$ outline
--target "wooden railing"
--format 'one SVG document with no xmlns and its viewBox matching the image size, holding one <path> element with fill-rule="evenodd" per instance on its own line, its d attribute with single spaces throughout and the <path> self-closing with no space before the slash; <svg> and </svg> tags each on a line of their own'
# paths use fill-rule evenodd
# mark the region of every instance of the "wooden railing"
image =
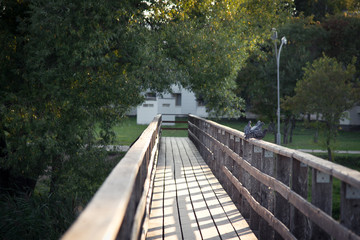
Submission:
<svg viewBox="0 0 360 240">
<path fill-rule="evenodd" d="M 182 131 L 180 130 L 187 131 L 188 129 L 188 127 L 184 128 L 186 127 L 162 127 L 162 130 L 169 130 L 174 131 L 174 130 L 178 131 L 178 130 Z M 163 116 L 174 116 L 175 118 L 178 117 L 187 118 L 188 116 L 188 114 L 160 114 Z M 164 121 L 163 119 L 162 123 L 175 123 L 173 124 L 182 123 L 188 123 L 188 121 L 186 120 L 182 120 L 168 121 Z"/>
<path fill-rule="evenodd" d="M 151 200 L 152 182 L 154 178 L 154 173 L 153 168 L 156 164 L 159 143 L 161 124 L 161 115 L 157 115 L 140 137 L 128 151 L 127 153 L 107 178 L 88 205 L 68 231 L 64 234 L 63 239 L 70 240 L 77 239 L 137 239 L 144 238 L 147 230 L 146 226 L 149 212 L 149 203 Z"/>
<path fill-rule="evenodd" d="M 223 186 L 230 195 L 244 217 L 249 220 L 250 226 L 260 239 L 329 239 L 334 238 L 339 240 L 346 239 L 360 239 L 360 172 L 345 167 L 308 154 L 256 139 L 245 139 L 242 132 L 223 126 L 214 122 L 190 115 L 189 120 L 189 138 L 195 143 L 201 154 Z M 340 221 L 332 219 L 333 191 L 333 182 L 336 178 L 341 182 L 340 195 Z"/>
</svg>

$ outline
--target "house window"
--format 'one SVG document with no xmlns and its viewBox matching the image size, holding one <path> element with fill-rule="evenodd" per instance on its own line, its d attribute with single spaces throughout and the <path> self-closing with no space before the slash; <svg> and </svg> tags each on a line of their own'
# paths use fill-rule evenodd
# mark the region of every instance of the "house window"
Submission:
<svg viewBox="0 0 360 240">
<path fill-rule="evenodd" d="M 175 106 L 181 106 L 181 93 L 174 93 L 173 95 L 172 93 L 173 98 L 175 98 Z"/>
<path fill-rule="evenodd" d="M 143 107 L 154 107 L 154 104 L 143 104 Z"/>
<path fill-rule="evenodd" d="M 145 94 L 145 100 L 156 100 L 156 93 L 152 92 L 149 92 Z"/>
<path fill-rule="evenodd" d="M 166 104 L 168 103 L 161 105 L 164 107 L 170 107 L 170 104 Z"/>
</svg>

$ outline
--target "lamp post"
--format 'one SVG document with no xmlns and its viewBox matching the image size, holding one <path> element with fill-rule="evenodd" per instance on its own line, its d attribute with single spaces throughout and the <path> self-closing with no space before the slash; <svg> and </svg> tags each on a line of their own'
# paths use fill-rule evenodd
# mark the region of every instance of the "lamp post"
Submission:
<svg viewBox="0 0 360 240">
<path fill-rule="evenodd" d="M 277 63 L 277 105 L 277 126 L 278 124 L 277 131 L 276 144 L 281 145 L 280 123 L 280 86 L 279 73 L 280 57 L 281 51 L 284 44 L 287 44 L 287 40 L 285 36 L 281 38 L 281 44 L 279 50 L 279 52 L 277 52 L 277 42 L 276 42 L 278 35 L 277 37 L 277 32 L 275 28 L 272 29 L 272 34 L 271 38 L 274 40 L 275 48 L 275 55 Z"/>
</svg>

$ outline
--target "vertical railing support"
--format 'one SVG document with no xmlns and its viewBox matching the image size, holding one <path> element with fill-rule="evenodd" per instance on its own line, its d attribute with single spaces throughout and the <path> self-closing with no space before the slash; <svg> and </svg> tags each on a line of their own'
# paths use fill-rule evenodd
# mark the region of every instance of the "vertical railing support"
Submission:
<svg viewBox="0 0 360 240">
<path fill-rule="evenodd" d="M 360 189 L 358 188 L 353 187 L 350 185 L 343 182 L 341 184 L 341 197 L 340 222 L 347 227 L 353 231 L 360 236 Z"/>
<path fill-rule="evenodd" d="M 236 206 L 239 210 L 241 209 L 241 205 L 242 197 L 240 193 L 234 189 L 233 190 L 232 199 Z M 234 164 L 233 171 L 234 176 L 241 182 L 242 176 L 241 171 L 242 173 L 242 169 L 240 165 L 238 164 Z M 234 152 L 238 154 L 239 156 L 241 153 L 241 138 L 237 137 L 235 137 L 234 142 Z M 235 185 L 234 188 L 236 188 Z"/>
<path fill-rule="evenodd" d="M 252 150 L 252 145 L 247 141 L 243 141 L 243 159 L 247 161 L 251 160 Z M 246 219 L 250 219 L 250 213 L 252 210 L 252 209 L 249 204 L 245 199 L 243 199 L 241 208 L 243 217 Z M 243 171 L 242 174 L 242 182 L 243 186 L 249 190 L 250 193 L 251 191 L 250 175 L 247 171 Z"/>
<path fill-rule="evenodd" d="M 332 216 L 332 176 L 321 172 L 313 168 L 312 171 L 312 192 L 311 190 L 312 196 L 312 204 L 318 207 L 330 216 Z M 324 239 L 330 239 L 329 235 L 316 225 L 316 223 L 312 223 L 312 230 L 311 239 L 315 239 L 319 240 Z"/>
<path fill-rule="evenodd" d="M 206 145 L 212 154 L 212 158 L 208 161 L 215 175 L 231 197 L 243 216 L 260 239 L 354 239 L 360 240 L 360 179 L 360 172 L 319 158 L 311 155 L 263 141 L 252 139 L 245 139 L 244 134 L 236 130 L 196 116 L 190 116 L 195 125 L 190 126 L 192 132 L 196 134 L 195 145 L 201 148 Z M 332 177 L 341 181 L 341 195 L 340 222 L 332 217 Z M 311 191 L 307 188 L 311 177 Z M 204 129 L 200 122 L 206 123 Z M 202 139 L 199 134 L 204 134 Z"/>
<path fill-rule="evenodd" d="M 261 165 L 261 171 L 268 175 L 273 177 L 274 175 L 274 167 L 275 163 L 274 156 L 273 152 L 263 149 Z M 261 200 L 261 205 L 268 209 L 270 212 L 274 213 L 274 191 L 268 187 L 262 184 L 261 184 L 260 188 Z M 274 238 L 274 231 L 267 222 L 263 219 L 260 220 L 259 233 L 259 239 L 266 239 L 270 240 Z"/>
<path fill-rule="evenodd" d="M 293 158 L 292 171 L 292 190 L 298 194 L 305 199 L 307 199 L 308 193 L 308 166 Z M 291 216 L 290 229 L 294 236 L 300 239 L 309 239 L 310 231 L 310 225 L 308 219 L 298 210 L 292 206 L 291 209 Z"/>
<path fill-rule="evenodd" d="M 252 166 L 260 170 L 261 166 L 262 148 L 258 147 L 259 146 L 252 145 L 252 153 L 250 162 Z M 260 188 L 260 184 L 258 180 L 251 176 L 250 179 L 251 188 L 250 192 L 256 201 L 260 203 L 261 201 Z M 255 211 L 251 211 L 250 214 L 250 226 L 256 235 L 258 235 L 259 226 L 260 222 L 260 217 Z"/>
<path fill-rule="evenodd" d="M 291 163 L 291 159 L 288 157 L 281 155 L 278 154 L 276 160 L 276 179 L 288 186 L 290 186 L 290 181 Z M 290 205 L 287 200 L 278 193 L 275 193 L 275 207 L 274 212 L 276 217 L 283 223 L 288 227 L 290 226 Z M 281 236 L 277 233 L 275 233 L 275 239 L 282 239 Z"/>
</svg>

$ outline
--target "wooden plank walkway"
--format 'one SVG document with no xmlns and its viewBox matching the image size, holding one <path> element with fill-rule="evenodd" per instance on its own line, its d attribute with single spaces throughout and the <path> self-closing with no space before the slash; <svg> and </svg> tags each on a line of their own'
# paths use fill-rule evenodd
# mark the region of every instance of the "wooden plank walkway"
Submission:
<svg viewBox="0 0 360 240">
<path fill-rule="evenodd" d="M 239 212 L 227 194 L 200 155 L 193 143 L 187 138 L 162 137 L 161 142 L 158 163 L 156 171 L 151 209 L 147 239 L 247 239 L 256 239 L 248 224 Z"/>
</svg>

